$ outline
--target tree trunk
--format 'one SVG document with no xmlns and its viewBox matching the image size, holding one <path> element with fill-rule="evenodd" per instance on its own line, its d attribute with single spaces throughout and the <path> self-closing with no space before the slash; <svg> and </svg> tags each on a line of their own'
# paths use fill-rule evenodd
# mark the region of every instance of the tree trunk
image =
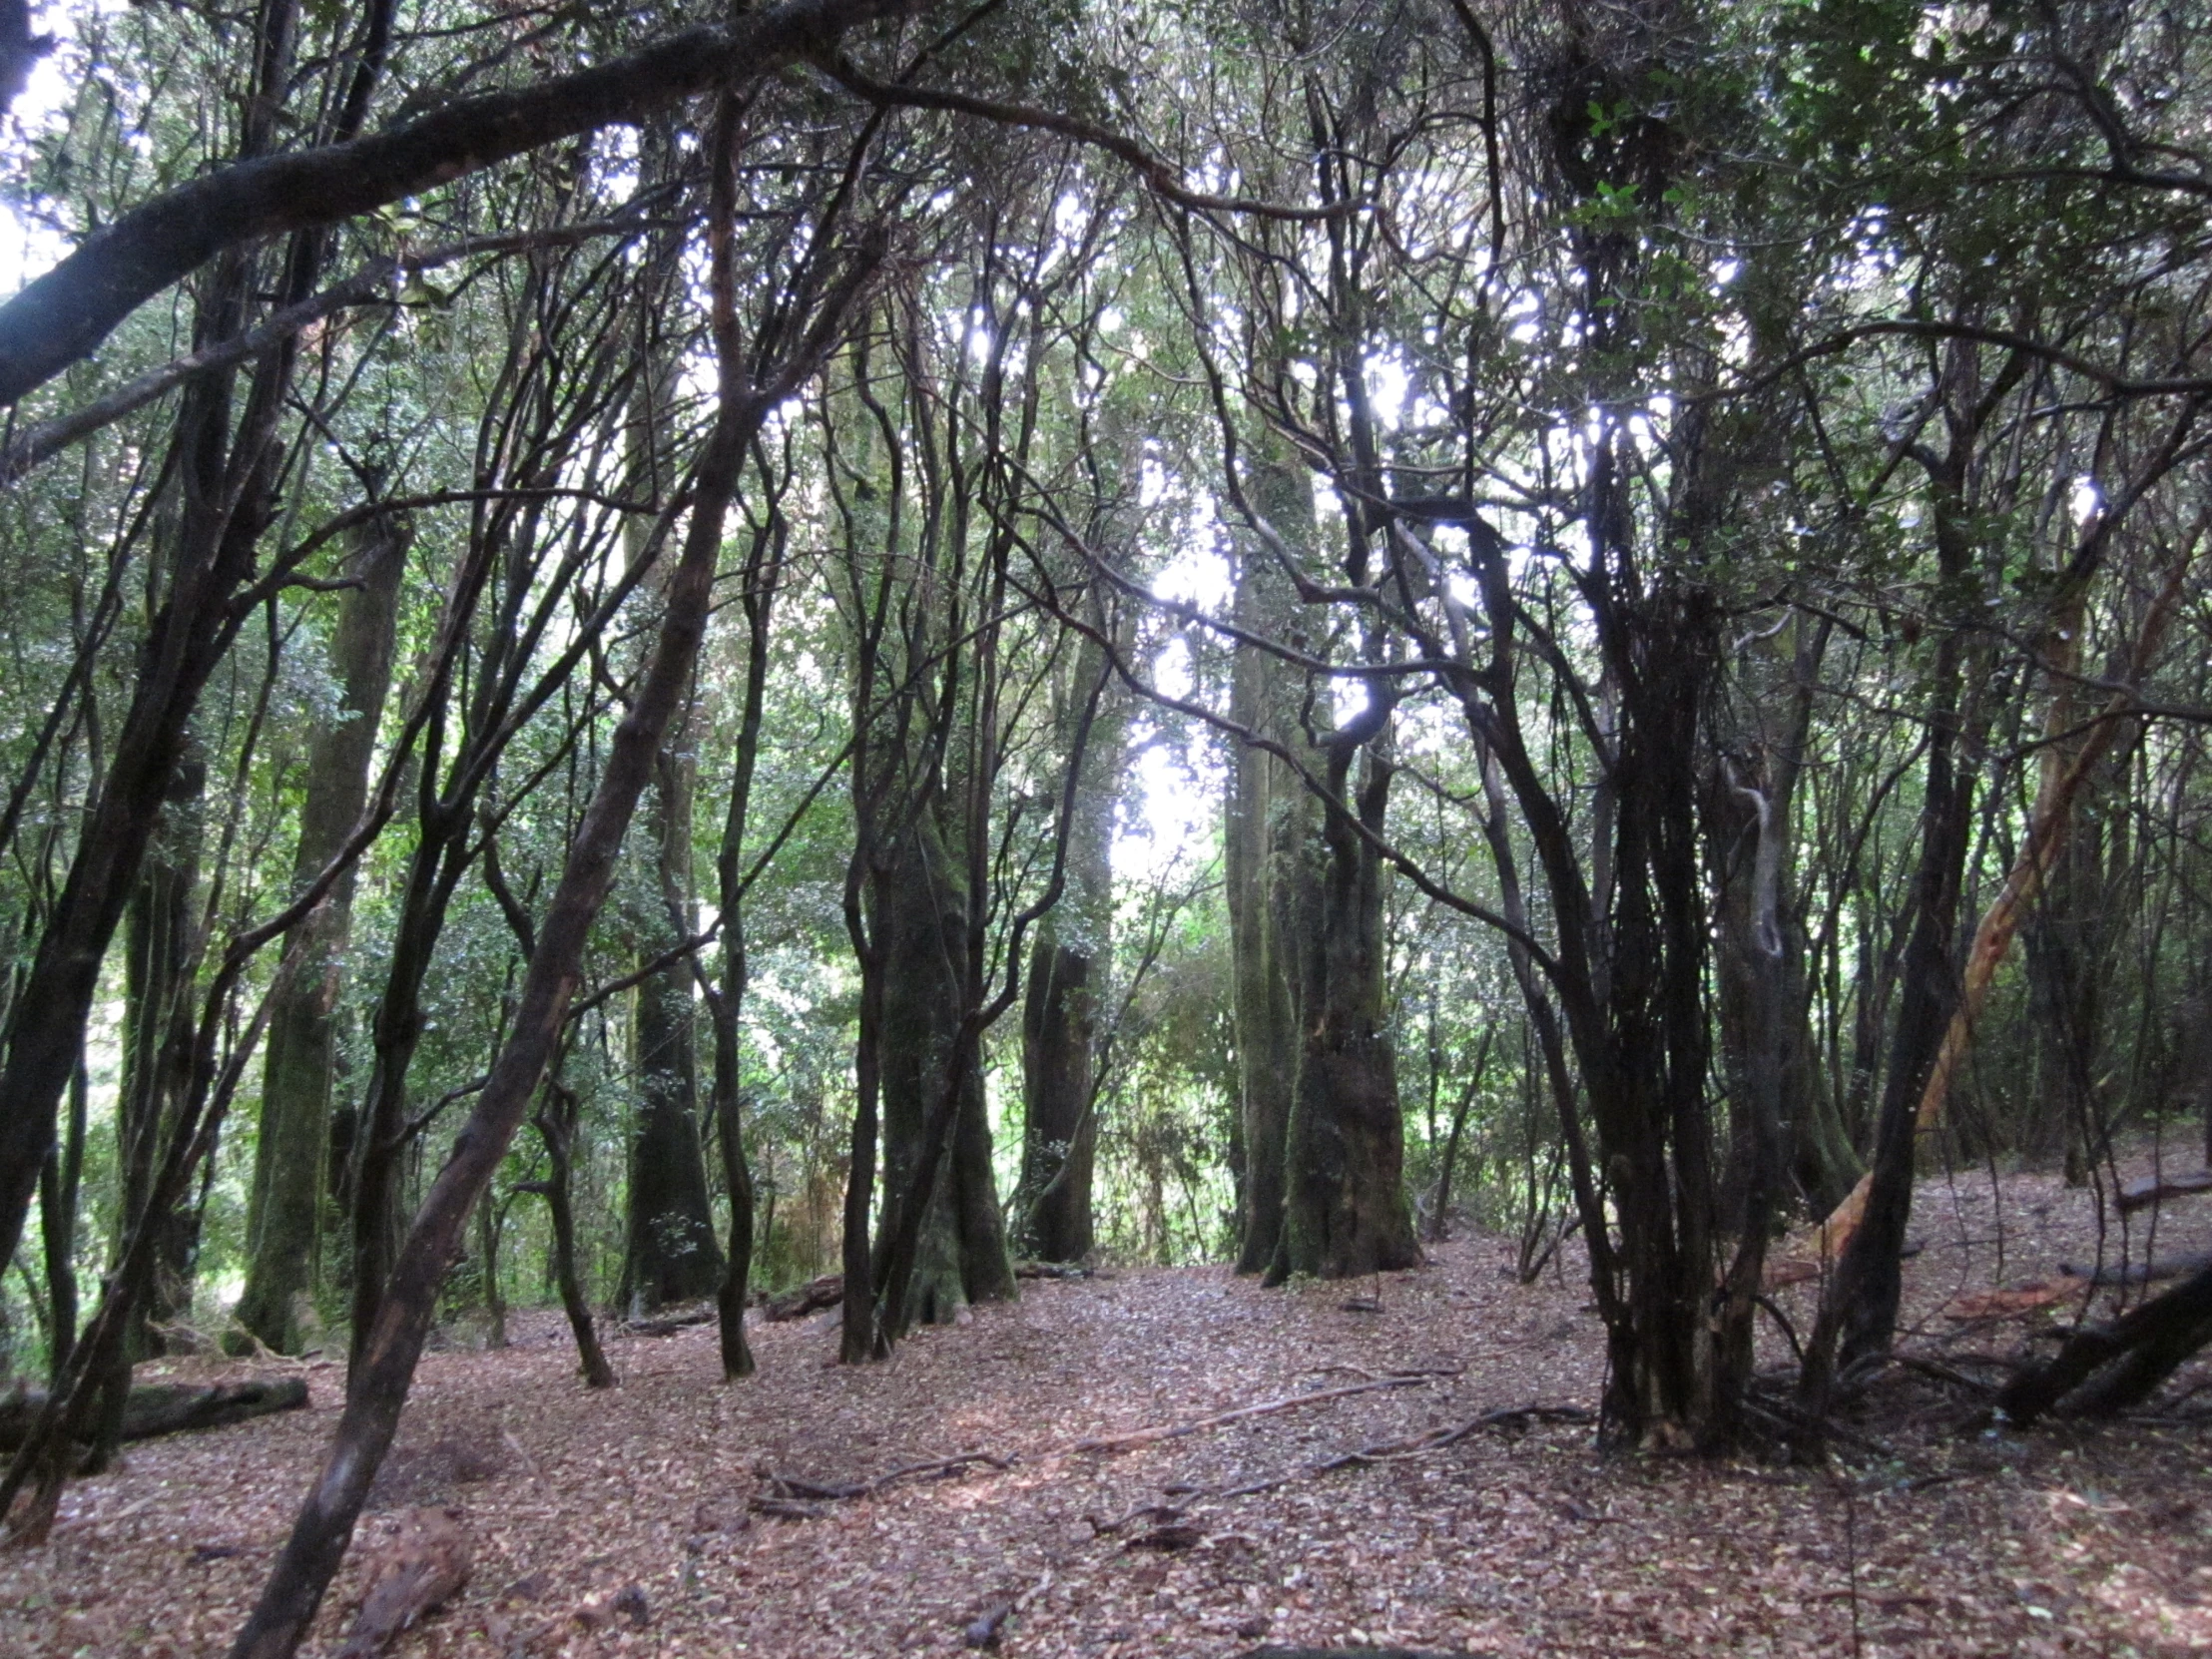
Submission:
<svg viewBox="0 0 2212 1659">
<path fill-rule="evenodd" d="M 1025 1116 L 1023 1169 L 1015 1206 L 1019 1221 L 1014 1242 L 1025 1257 L 1048 1262 L 1077 1263 L 1093 1249 L 1092 1183 L 1097 1134 L 1093 1097 L 1096 991 L 1093 987 L 1094 950 L 1080 921 L 1065 927 L 1048 917 L 1033 947 L 1023 1013 L 1023 1057 Z"/>
<path fill-rule="evenodd" d="M 732 782 L 717 858 L 717 899 L 722 922 L 723 970 L 719 984 L 707 988 L 714 1039 L 713 1108 L 730 1212 L 725 1271 L 717 1294 L 720 1350 L 726 1382 L 753 1375 L 756 1367 L 744 1327 L 756 1224 L 756 1193 L 745 1142 L 740 1021 L 749 984 L 744 850 L 764 723 L 774 603 L 786 545 L 786 523 L 778 512 L 752 544 L 740 600 L 748 628 L 745 690 Z"/>
<path fill-rule="evenodd" d="M 560 1081 L 557 1063 L 547 1082 L 533 1122 L 546 1149 L 551 1169 L 547 1180 L 516 1189 L 536 1192 L 547 1201 L 552 1234 L 551 1252 L 556 1288 L 577 1349 L 580 1369 L 590 1388 L 612 1387 L 617 1381 L 597 1337 L 593 1315 L 578 1272 L 572 1198 L 572 1159 L 579 1104 L 576 1094 Z"/>
<path fill-rule="evenodd" d="M 89 1079 L 81 1061 L 70 1084 L 70 1109 L 66 1134 L 59 1148 L 50 1148 L 40 1179 L 45 1268 L 49 1306 L 49 1377 L 60 1378 L 77 1334 L 79 1301 L 75 1262 L 82 1177 L 88 1127 Z"/>
<path fill-rule="evenodd" d="M 681 959 L 657 970 L 636 987 L 633 1037 L 640 1110 L 630 1150 L 624 1302 L 634 1313 L 713 1295 L 724 1276 L 724 1261 L 715 1237 L 698 1124 L 692 965 Z M 658 783 L 645 809 L 653 891 L 634 920 L 640 955 L 650 962 L 680 942 L 670 903 L 689 916 L 691 814 L 687 769 L 672 746 L 658 761 Z"/>
<path fill-rule="evenodd" d="M 1271 1283 L 1288 1273 L 1340 1278 L 1417 1267 L 1421 1259 L 1402 1180 L 1403 1131 L 1386 1010 L 1382 873 L 1380 854 L 1344 812 L 1331 806 L 1325 821 L 1326 859 L 1312 934 L 1305 942 L 1302 1051 L 1285 1151 L 1286 1187 L 1283 1230 Z M 1377 836 L 1382 832 L 1392 767 L 1368 747 L 1358 749 L 1364 772 L 1356 806 L 1360 824 Z M 1343 799 L 1355 751 L 1349 733 L 1338 733 L 1339 752 L 1328 777 L 1333 793 Z"/>
<path fill-rule="evenodd" d="M 1236 1272 L 1267 1273 L 1277 1260 L 1283 1236 L 1288 1138 L 1301 1060 L 1301 946 L 1312 882 L 1307 866 L 1316 835 L 1316 804 L 1291 766 L 1271 753 L 1241 745 L 1235 753 L 1224 839 L 1232 956 L 1238 1103 L 1242 1134 L 1241 1226 Z M 1235 724 L 1300 751 L 1297 680 L 1280 660 L 1251 645 L 1239 645 L 1234 660 L 1230 715 Z M 1288 577 L 1255 540 L 1243 552 L 1234 600 L 1239 628 L 1270 638 L 1288 638 L 1297 604 Z M 1313 538 L 1313 508 L 1309 484 L 1291 462 L 1273 458 L 1254 465 L 1253 497 L 1281 534 L 1304 546 Z"/>
<path fill-rule="evenodd" d="M 349 869 L 284 942 L 301 960 L 271 1015 L 248 1236 L 250 1269 L 234 1318 L 245 1331 L 277 1353 L 296 1353 L 301 1340 L 300 1306 L 308 1291 L 317 1247 L 336 1052 L 336 1011 L 348 938 L 354 875 Z M 340 695 L 337 710 L 312 738 L 293 873 L 294 888 L 309 882 L 338 853 L 365 808 L 375 740 L 389 686 L 399 590 L 412 533 L 405 519 L 386 514 L 368 520 L 355 532 L 349 577 L 357 583 L 341 600 L 329 650 L 331 677 Z"/>
<path fill-rule="evenodd" d="M 118 1116 L 121 1192 L 116 1231 L 117 1251 L 146 1214 L 172 1111 L 184 1081 L 177 1068 L 190 1046 L 179 1041 L 178 1021 L 191 1019 L 190 992 L 200 953 L 196 907 L 206 768 L 196 743 L 191 744 L 172 779 L 159 827 L 126 921 L 124 1049 Z M 160 1221 L 154 1275 L 129 1342 L 121 1376 L 110 1381 L 113 1420 L 119 1421 L 130 1362 L 165 1354 L 167 1345 L 155 1329 L 190 1311 L 190 1223 L 185 1213 L 174 1212 Z M 103 1434 L 101 1453 L 113 1445 Z"/>
<path fill-rule="evenodd" d="M 1080 775 L 1074 785 L 1066 860 L 1068 893 L 1042 922 L 1032 952 L 1023 1010 L 1024 1156 L 1015 1205 L 1018 1249 L 1036 1260 L 1073 1263 L 1088 1255 L 1094 1246 L 1092 1188 L 1097 1136 L 1095 1075 L 1098 1007 L 1112 964 L 1112 830 L 1123 755 L 1119 708 L 1095 716 Z M 1068 753 L 1082 700 L 1101 680 L 1103 650 L 1087 641 L 1058 700 L 1055 723 L 1061 754 Z"/>
<path fill-rule="evenodd" d="M 969 897 L 962 871 L 949 855 L 934 814 L 927 810 L 901 833 L 898 854 L 874 892 L 875 930 L 884 957 L 881 1068 L 884 1204 L 873 1278 L 879 1299 L 885 1295 L 892 1266 L 884 1255 L 916 1194 L 927 1194 L 912 1265 L 898 1298 L 904 1314 L 885 1335 L 895 1341 L 903 1324 L 950 1324 L 970 1302 L 1007 1299 L 1016 1293 L 994 1186 L 978 1044 L 959 1041 L 967 988 L 958 964 L 966 958 Z M 956 1098 L 956 1118 L 934 1171 L 922 1166 L 929 1115 L 948 1097 Z"/>
</svg>

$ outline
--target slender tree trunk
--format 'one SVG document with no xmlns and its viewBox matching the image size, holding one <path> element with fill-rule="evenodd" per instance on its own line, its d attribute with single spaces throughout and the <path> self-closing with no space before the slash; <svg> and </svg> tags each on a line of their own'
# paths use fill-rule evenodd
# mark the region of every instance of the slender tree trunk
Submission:
<svg viewBox="0 0 2212 1659">
<path fill-rule="evenodd" d="M 58 1379 L 77 1334 L 79 1300 L 75 1263 L 82 1175 L 88 1126 L 89 1080 L 81 1062 L 71 1082 L 66 1133 L 59 1147 L 50 1149 L 40 1180 L 41 1215 L 49 1312 L 49 1379 Z"/>
<path fill-rule="evenodd" d="M 290 1659 L 342 1557 L 373 1477 L 391 1443 L 435 1309 L 436 1295 L 472 1206 L 486 1190 L 548 1067 L 579 980 L 586 943 L 612 883 L 621 843 L 693 673 L 707 624 L 724 521 L 742 463 L 767 414 L 819 366 L 875 260 L 860 260 L 823 298 L 807 335 L 796 339 L 773 384 L 750 383 L 738 358 L 729 237 L 734 209 L 726 173 L 735 137 L 718 132 L 713 233 L 720 407 L 694 476 L 691 512 L 681 559 L 669 582 L 657 639 L 630 709 L 614 733 L 600 778 L 535 941 L 510 1034 L 405 1239 L 348 1384 L 347 1402 L 326 1461 L 305 1501 L 259 1601 L 233 1647 L 233 1659 Z"/>
<path fill-rule="evenodd" d="M 785 546 L 784 520 L 776 513 L 766 531 L 754 539 L 740 601 L 748 624 L 746 676 L 732 783 L 716 864 L 724 966 L 720 984 L 707 990 L 715 1044 L 713 1079 L 715 1122 L 731 1213 L 725 1271 L 717 1293 L 720 1346 L 725 1382 L 751 1376 L 757 1368 L 744 1330 L 756 1225 L 756 1193 L 745 1141 L 740 1021 L 750 980 L 745 908 L 744 850 L 764 723 L 774 605 Z"/>
<path fill-rule="evenodd" d="M 551 1168 L 547 1180 L 524 1189 L 538 1192 L 547 1202 L 552 1233 L 551 1254 L 556 1288 L 577 1349 L 580 1369 L 589 1387 L 596 1389 L 614 1386 L 617 1380 L 598 1340 L 594 1317 L 578 1271 L 572 1197 L 573 1147 L 579 1112 L 578 1096 L 559 1079 L 557 1063 L 547 1082 L 533 1122 L 546 1149 Z"/>
</svg>

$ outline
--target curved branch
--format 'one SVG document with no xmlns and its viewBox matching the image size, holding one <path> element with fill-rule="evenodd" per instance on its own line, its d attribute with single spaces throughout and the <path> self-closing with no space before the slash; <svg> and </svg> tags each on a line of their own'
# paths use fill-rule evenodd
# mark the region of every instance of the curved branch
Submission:
<svg viewBox="0 0 2212 1659">
<path fill-rule="evenodd" d="M 222 251 L 259 237 L 338 223 L 566 138 L 627 123 L 729 81 L 757 79 L 802 58 L 820 58 L 849 28 L 906 12 L 916 0 L 785 0 L 784 4 L 732 22 L 684 30 L 622 58 L 530 87 L 464 99 L 387 132 L 314 150 L 265 157 L 225 167 L 148 202 L 91 237 L 57 266 L 0 305 L 0 405 L 12 404 L 91 351 L 139 305 Z"/>
</svg>

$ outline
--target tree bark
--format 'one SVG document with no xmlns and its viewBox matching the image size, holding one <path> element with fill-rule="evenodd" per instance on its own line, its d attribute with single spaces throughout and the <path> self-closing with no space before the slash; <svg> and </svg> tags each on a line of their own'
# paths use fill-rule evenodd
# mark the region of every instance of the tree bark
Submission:
<svg viewBox="0 0 2212 1659">
<path fill-rule="evenodd" d="M 692 964 L 682 959 L 658 969 L 636 987 L 632 1042 L 639 1095 L 637 1122 L 630 1146 L 624 1300 L 633 1314 L 712 1295 L 724 1278 L 724 1260 L 716 1241 L 699 1130 Z M 650 963 L 679 942 L 677 914 L 689 917 L 691 790 L 674 742 L 658 761 L 657 782 L 646 809 L 651 891 L 634 920 L 640 955 Z"/>
<path fill-rule="evenodd" d="M 1024 1155 L 1015 1204 L 1017 1248 L 1037 1261 L 1078 1262 L 1094 1249 L 1092 1190 L 1098 1128 L 1096 1116 L 1098 1009 L 1112 965 L 1112 830 L 1124 749 L 1117 709 L 1095 717 L 1080 776 L 1075 782 L 1067 857 L 1069 894 L 1041 923 L 1032 953 L 1023 1011 Z M 1082 698 L 1100 681 L 1104 652 L 1087 642 L 1075 655 L 1071 680 L 1060 692 L 1055 723 L 1062 753 L 1067 754 Z"/>
<path fill-rule="evenodd" d="M 614 1386 L 617 1380 L 597 1337 L 593 1314 L 578 1271 L 572 1197 L 573 1146 L 579 1111 L 578 1096 L 561 1082 L 557 1060 L 532 1120 L 552 1166 L 547 1180 L 516 1189 L 534 1191 L 546 1199 L 552 1233 L 551 1249 L 556 1288 L 577 1349 L 580 1370 L 589 1387 L 596 1389 Z"/>
<path fill-rule="evenodd" d="M 1325 856 L 1314 930 L 1305 943 L 1304 1037 L 1285 1151 L 1286 1191 L 1282 1237 L 1272 1282 L 1290 1273 L 1339 1278 L 1416 1267 L 1421 1260 L 1402 1180 L 1403 1134 L 1392 1043 L 1387 1028 L 1382 863 L 1374 841 L 1359 834 L 1346 812 L 1333 804 L 1325 811 Z M 1328 782 L 1341 801 L 1356 752 L 1365 773 L 1354 809 L 1371 834 L 1382 835 L 1392 768 L 1349 731 L 1339 733 Z"/>
<path fill-rule="evenodd" d="M 1015 1291 L 995 1190 L 977 1044 L 961 1041 L 968 987 L 958 965 L 966 958 L 969 893 L 932 811 L 927 809 L 901 833 L 898 854 L 874 890 L 874 930 L 884 952 L 881 1061 L 884 1208 L 874 1276 L 879 1296 L 896 1270 L 886 1254 L 915 1195 L 927 1194 L 914 1258 L 900 1294 L 903 1316 L 885 1333 L 895 1341 L 905 1324 L 950 1324 L 970 1302 L 1006 1299 Z M 925 1167 L 929 1117 L 948 1096 L 956 1099 L 956 1118 L 933 1168 Z"/>
<path fill-rule="evenodd" d="M 249 1224 L 250 1270 L 234 1318 L 249 1334 L 277 1353 L 296 1353 L 301 1339 L 300 1300 L 308 1294 L 318 1238 L 336 1051 L 336 1010 L 350 925 L 354 873 L 349 867 L 285 942 L 285 950 L 299 954 L 299 966 L 272 1011 Z M 293 872 L 295 888 L 308 883 L 337 855 L 365 808 L 375 740 L 390 682 L 399 588 L 412 532 L 405 519 L 388 515 L 367 519 L 354 534 L 349 576 L 355 583 L 340 604 L 330 646 L 330 670 L 339 695 L 337 709 L 312 737 Z"/>
<path fill-rule="evenodd" d="M 2051 1360 L 2018 1375 L 1999 1395 L 1999 1408 L 2013 1421 L 2024 1424 L 2056 1409 L 2082 1415 L 2110 1414 L 2146 1399 L 2176 1369 L 2212 1341 L 2212 1268 L 2207 1268 L 2109 1324 L 2077 1330 Z"/>
<path fill-rule="evenodd" d="M 756 1225 L 756 1193 L 745 1141 L 740 1023 L 750 975 L 746 913 L 745 843 L 764 724 L 774 605 L 785 549 L 786 526 L 780 513 L 772 513 L 769 524 L 755 537 L 746 566 L 740 601 L 747 625 L 746 677 L 732 782 L 716 863 L 723 958 L 720 983 L 706 988 L 715 1044 L 713 1076 L 714 1117 L 731 1215 L 725 1269 L 717 1294 L 720 1351 L 726 1382 L 751 1376 L 757 1368 L 744 1330 Z"/>
<path fill-rule="evenodd" d="M 1292 767 L 1276 755 L 1242 745 L 1235 752 L 1224 850 L 1231 937 L 1237 1077 L 1243 1153 L 1238 1274 L 1265 1274 L 1275 1265 L 1283 1238 L 1288 1138 L 1300 1067 L 1301 942 L 1309 922 L 1311 844 L 1317 837 L 1315 802 Z M 1297 721 L 1298 686 L 1283 662 L 1252 645 L 1238 646 L 1232 671 L 1231 718 L 1238 725 L 1301 752 L 1305 742 Z M 1234 610 L 1239 629 L 1268 638 L 1288 638 L 1297 606 L 1287 577 L 1257 540 L 1248 544 L 1240 563 Z M 1251 494 L 1281 535 L 1304 547 L 1313 539 L 1311 487 L 1291 462 L 1272 456 L 1255 464 Z"/>
</svg>

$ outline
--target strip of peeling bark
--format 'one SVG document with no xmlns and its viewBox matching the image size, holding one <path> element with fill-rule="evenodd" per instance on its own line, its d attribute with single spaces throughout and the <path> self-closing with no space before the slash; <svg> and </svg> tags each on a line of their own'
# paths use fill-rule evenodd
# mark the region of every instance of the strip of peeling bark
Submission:
<svg viewBox="0 0 2212 1659">
<path fill-rule="evenodd" d="M 2065 843 L 2075 800 L 2092 771 L 2123 730 L 2137 703 L 2132 688 L 2114 692 L 2070 758 L 2056 741 L 2046 749 L 2044 773 L 2026 839 L 1998 892 L 1982 914 L 1967 956 L 1960 996 L 1916 1110 L 1915 1135 L 1926 1135 L 1937 1125 L 1956 1070 L 1968 1050 L 1986 996 L 2020 922 Z M 2194 546 L 2180 556 L 2145 620 L 2134 651 L 2127 687 L 2138 684 L 2157 652 L 2185 576 L 2194 564 Z M 1816 1232 L 1815 1244 L 1823 1261 L 1838 1258 L 1863 1220 L 1876 1173 L 1872 1168 Z M 2050 724 L 2055 735 L 2071 725 L 2062 697 L 2054 704 Z M 2078 613 L 2062 633 L 2079 636 Z M 2070 653 L 2057 664 L 2061 675 L 2070 669 Z"/>
</svg>

